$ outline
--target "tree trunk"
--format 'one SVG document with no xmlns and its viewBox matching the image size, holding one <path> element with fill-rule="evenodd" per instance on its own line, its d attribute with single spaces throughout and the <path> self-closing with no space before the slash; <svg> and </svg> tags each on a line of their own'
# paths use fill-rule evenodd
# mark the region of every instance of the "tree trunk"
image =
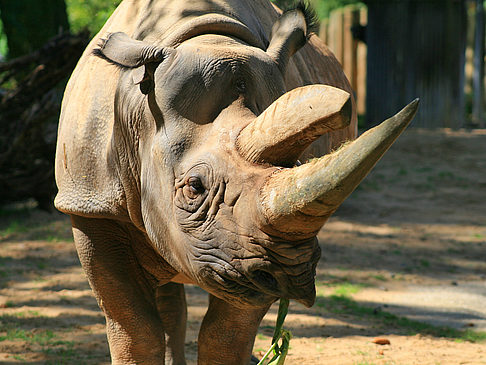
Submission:
<svg viewBox="0 0 486 365">
<path fill-rule="evenodd" d="M 65 4 L 64 0 L 0 0 L 0 16 L 3 23 L 3 29 L 7 37 L 8 53 L 8 58 L 12 59 L 32 52 L 42 47 L 49 39 L 58 34 L 69 31 L 69 27 Z"/>
<path fill-rule="evenodd" d="M 65 81 L 71 73 L 88 42 L 88 33 L 76 36 L 64 34 L 55 37 L 40 49 L 32 53 L 0 64 L 0 204 L 34 198 L 41 208 L 48 209 L 52 204 L 52 200 L 56 190 L 53 171 L 57 129 L 61 99 Z M 13 85 L 16 87 L 4 87 Z"/>
</svg>

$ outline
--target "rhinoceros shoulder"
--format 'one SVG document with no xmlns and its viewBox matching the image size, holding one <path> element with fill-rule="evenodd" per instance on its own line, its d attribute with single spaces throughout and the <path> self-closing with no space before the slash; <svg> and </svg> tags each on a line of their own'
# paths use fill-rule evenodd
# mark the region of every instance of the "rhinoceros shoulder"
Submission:
<svg viewBox="0 0 486 365">
<path fill-rule="evenodd" d="M 92 217 L 113 217 L 122 218 L 127 215 L 125 193 L 119 178 L 116 151 L 113 145 L 114 113 L 114 102 L 120 69 L 93 55 L 93 50 L 99 43 L 101 38 L 111 32 L 120 31 L 133 32 L 136 15 L 141 9 L 143 1 L 131 0 L 122 3 L 105 25 L 90 43 L 80 59 L 67 85 L 63 100 L 59 125 L 55 167 L 58 192 L 54 202 L 58 209 L 66 213 Z"/>
<path fill-rule="evenodd" d="M 54 203 L 58 209 L 66 213 L 88 216 L 102 216 L 119 215 L 123 211 L 124 199 L 123 189 L 117 176 L 116 167 L 111 161 L 114 152 L 111 143 L 114 123 L 113 112 L 113 97 L 116 86 L 114 74 L 118 71 L 112 66 L 97 60 L 92 56 L 79 64 L 68 85 L 63 102 L 59 127 L 56 160 L 56 180 L 59 190 Z M 97 75 L 91 78 L 84 75 Z"/>
</svg>

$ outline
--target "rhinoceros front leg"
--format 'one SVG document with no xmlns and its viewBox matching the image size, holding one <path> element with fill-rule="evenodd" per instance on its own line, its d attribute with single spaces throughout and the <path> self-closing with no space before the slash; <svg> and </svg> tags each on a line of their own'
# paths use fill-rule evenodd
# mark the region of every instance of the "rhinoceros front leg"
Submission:
<svg viewBox="0 0 486 365">
<path fill-rule="evenodd" d="M 156 296 L 157 308 L 165 330 L 165 342 L 166 346 L 165 359 L 165 365 L 183 365 L 187 363 L 185 361 L 184 350 L 187 315 L 187 308 L 185 296 L 184 285 L 170 282 L 157 288 Z"/>
<path fill-rule="evenodd" d="M 155 303 L 154 290 L 148 282 L 134 255 L 127 232 L 121 225 L 116 222 L 105 219 L 89 219 L 72 215 L 73 234 L 79 257 L 100 307 L 105 314 L 107 334 L 113 364 L 163 364 L 165 348 L 164 341 L 164 330 Z"/>
<path fill-rule="evenodd" d="M 225 365 L 229 364 L 236 365 L 250 365 L 251 353 L 258 327 L 263 317 L 268 310 L 269 306 L 261 308 L 250 308 L 246 309 L 238 308 L 220 299 L 210 295 L 209 305 L 208 310 L 203 320 L 198 338 L 198 365 Z"/>
</svg>

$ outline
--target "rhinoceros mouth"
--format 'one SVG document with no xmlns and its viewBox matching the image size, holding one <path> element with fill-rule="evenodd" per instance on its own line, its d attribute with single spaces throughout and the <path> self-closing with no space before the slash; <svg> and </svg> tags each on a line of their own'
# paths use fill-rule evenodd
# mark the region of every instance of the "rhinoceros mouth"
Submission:
<svg viewBox="0 0 486 365">
<path fill-rule="evenodd" d="M 312 306 L 315 300 L 315 271 L 311 267 L 310 270 L 304 272 L 300 275 L 295 277 L 290 277 L 286 274 L 282 276 L 277 274 L 262 270 L 257 270 L 252 273 L 251 278 L 252 283 L 260 290 L 265 293 L 279 297 L 283 297 L 296 300 L 308 307 Z"/>
<path fill-rule="evenodd" d="M 205 268 L 203 271 L 205 277 L 200 285 L 203 288 L 212 294 L 220 298 L 237 306 L 243 307 L 248 306 L 261 307 L 270 304 L 276 300 L 278 296 L 261 290 L 246 279 L 244 275 L 241 274 L 237 277 L 227 275 L 214 268 Z"/>
<path fill-rule="evenodd" d="M 271 303 L 278 297 L 283 297 L 296 300 L 309 307 L 314 303 L 315 297 L 315 282 L 314 284 L 316 262 L 315 257 L 321 256 L 318 250 L 310 262 L 292 266 L 283 267 L 279 264 L 269 262 L 267 259 L 233 259 L 234 265 L 217 263 L 209 265 L 206 263 L 199 269 L 200 285 L 212 293 L 230 302 L 242 303 L 247 305 L 260 306 Z"/>
</svg>

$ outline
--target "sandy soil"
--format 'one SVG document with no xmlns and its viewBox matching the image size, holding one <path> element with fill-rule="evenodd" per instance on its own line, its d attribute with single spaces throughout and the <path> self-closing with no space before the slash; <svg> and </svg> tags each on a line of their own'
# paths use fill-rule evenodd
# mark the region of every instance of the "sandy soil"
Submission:
<svg viewBox="0 0 486 365">
<path fill-rule="evenodd" d="M 463 331 L 486 331 L 486 131 L 411 131 L 406 132 L 318 235 L 323 252 L 317 275 L 318 296 L 315 307 L 307 309 L 297 303 L 292 303 L 285 325 L 294 334 L 286 364 L 486 364 L 486 341 L 464 341 L 464 332 L 441 332 L 435 327 L 418 327 L 415 322 L 400 320 L 404 317 L 436 326 L 445 326 Z M 82 272 L 69 234 L 69 221 L 61 215 L 48 215 L 34 209 L 0 211 L 0 364 L 109 364 L 108 349 L 104 333 L 104 321 Z M 189 313 L 186 353 L 189 364 L 196 364 L 197 332 L 207 302 L 206 294 L 198 287 L 187 286 Z M 276 304 L 264 319 L 255 343 L 254 354 L 260 357 L 269 346 L 277 309 Z M 375 337 L 387 338 L 391 344 L 381 346 L 372 342 Z"/>
</svg>

